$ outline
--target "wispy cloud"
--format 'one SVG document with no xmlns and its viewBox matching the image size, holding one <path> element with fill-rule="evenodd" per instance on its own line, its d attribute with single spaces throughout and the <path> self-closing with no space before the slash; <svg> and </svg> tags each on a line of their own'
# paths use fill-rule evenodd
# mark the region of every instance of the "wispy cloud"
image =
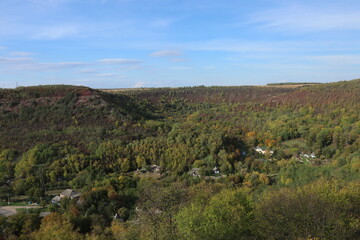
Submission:
<svg viewBox="0 0 360 240">
<path fill-rule="evenodd" d="M 89 63 L 77 62 L 59 62 L 51 63 L 37 62 L 35 59 L 31 58 L 24 58 L 26 57 L 21 58 L 17 57 L 0 57 L 0 66 L 3 65 L 7 65 L 7 70 L 16 70 L 37 71 L 46 71 L 51 70 L 68 69 L 72 69 L 87 66 L 89 65 Z"/>
<path fill-rule="evenodd" d="M 105 69 L 110 69 L 117 70 L 122 69 L 126 70 L 137 69 L 142 66 L 136 65 L 143 61 L 132 59 L 102 59 L 95 62 L 40 62 L 33 58 L 27 57 L 0 57 L 0 67 L 3 66 L 3 69 L 7 70 L 26 71 L 46 71 L 59 70 L 78 69 L 77 72 L 84 74 L 91 74 L 95 76 L 107 77 L 114 76 L 106 73 L 98 73 Z M 15 52 L 15 54 L 22 55 L 30 55 L 30 53 L 24 52 Z M 120 65 L 115 67 L 114 65 Z"/>
<path fill-rule="evenodd" d="M 188 60 L 185 58 L 171 58 L 171 61 L 174 62 L 183 62 Z"/>
<path fill-rule="evenodd" d="M 34 62 L 34 59 L 32 58 L 22 58 L 6 57 L 0 57 L 0 63 L 7 64 L 19 64 L 30 63 Z"/>
<path fill-rule="evenodd" d="M 95 74 L 96 77 L 100 77 L 111 78 L 125 78 L 125 77 L 117 75 L 118 74 L 108 73 L 98 73 L 100 74 Z"/>
<path fill-rule="evenodd" d="M 102 63 L 109 64 L 121 64 L 119 65 L 126 64 L 138 64 L 143 62 L 141 60 L 131 59 L 124 59 L 120 58 L 122 59 L 101 59 L 97 61 Z"/>
<path fill-rule="evenodd" d="M 241 39 L 214 39 L 205 41 L 198 42 L 186 43 L 183 47 L 189 50 L 200 51 L 213 51 L 236 52 L 269 52 L 278 51 L 276 52 L 283 51 L 293 51 L 296 43 L 292 43 L 281 41 L 274 41 L 270 42 L 262 41 L 248 41 Z"/>
<path fill-rule="evenodd" d="M 215 69 L 216 67 L 217 66 L 210 65 L 208 66 L 204 66 L 204 69 L 208 70 L 211 69 Z"/>
<path fill-rule="evenodd" d="M 332 30 L 360 30 L 360 10 L 345 9 L 338 6 L 333 6 L 329 5 L 316 6 L 298 5 L 292 5 L 280 8 L 270 9 L 258 12 L 252 15 L 251 18 L 250 23 L 255 23 L 262 28 L 268 29 L 274 31 L 284 31 L 292 33 L 299 33 Z"/>
<path fill-rule="evenodd" d="M 193 68 L 190 66 L 178 66 L 174 67 L 171 67 L 170 70 L 182 71 L 183 70 L 190 70 Z"/>
<path fill-rule="evenodd" d="M 360 55 L 325 55 L 321 56 L 310 56 L 306 58 L 309 60 L 311 60 L 316 61 L 322 63 L 328 64 L 345 65 L 359 65 L 360 63 Z"/>
<path fill-rule="evenodd" d="M 13 56 L 19 56 L 23 57 L 36 55 L 35 53 L 31 52 L 23 52 L 18 51 L 14 52 L 10 52 L 10 55 Z"/>
<path fill-rule="evenodd" d="M 46 27 L 41 27 L 38 29 L 34 29 L 34 33 L 31 37 L 31 38 L 39 40 L 54 40 L 64 38 L 71 36 L 75 36 L 79 34 L 80 32 L 80 26 L 77 24 L 62 24 L 62 25 Z"/>
<path fill-rule="evenodd" d="M 176 22 L 176 19 L 166 18 L 162 18 L 164 19 L 158 19 L 151 22 L 150 21 L 150 26 L 156 28 L 166 28 L 170 26 L 175 22 Z"/>
<path fill-rule="evenodd" d="M 44 67 L 48 69 L 69 69 L 82 67 L 90 65 L 89 63 L 81 62 L 59 62 L 55 63 L 39 63 L 39 65 Z"/>
<path fill-rule="evenodd" d="M 80 69 L 79 68 L 78 73 L 85 74 L 95 74 L 97 73 L 97 69 L 93 68 L 88 68 L 86 69 Z"/>
<path fill-rule="evenodd" d="M 27 1 L 34 4 L 49 6 L 53 6 L 55 7 L 59 5 L 67 3 L 77 1 L 75 0 L 25 0 Z"/>
<path fill-rule="evenodd" d="M 175 50 L 161 50 L 163 51 L 158 51 L 151 53 L 151 56 L 156 57 L 172 57 L 181 56 L 182 54 L 182 52 Z"/>
<path fill-rule="evenodd" d="M 0 50 L 2 50 L 6 49 L 6 47 L 0 46 Z"/>
</svg>

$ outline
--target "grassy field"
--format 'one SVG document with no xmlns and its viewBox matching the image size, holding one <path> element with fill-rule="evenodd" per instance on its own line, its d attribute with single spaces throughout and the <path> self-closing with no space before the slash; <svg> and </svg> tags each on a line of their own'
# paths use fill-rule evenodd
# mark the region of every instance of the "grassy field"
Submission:
<svg viewBox="0 0 360 240">
<path fill-rule="evenodd" d="M 57 189 L 55 190 L 50 190 L 45 193 L 50 196 L 54 196 L 58 195 L 66 189 Z"/>
</svg>

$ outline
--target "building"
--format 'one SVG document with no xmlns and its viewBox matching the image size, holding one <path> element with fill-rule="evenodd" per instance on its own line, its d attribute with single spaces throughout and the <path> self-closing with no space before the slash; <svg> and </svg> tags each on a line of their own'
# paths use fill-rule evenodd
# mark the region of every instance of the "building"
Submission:
<svg viewBox="0 0 360 240">
<path fill-rule="evenodd" d="M 66 189 L 57 196 L 53 197 L 51 201 L 53 204 L 58 203 L 56 204 L 60 203 L 61 199 L 64 198 L 75 199 L 80 198 L 81 194 L 80 193 L 75 191 L 71 189 Z"/>
<path fill-rule="evenodd" d="M 161 170 L 159 166 L 157 165 L 152 165 L 150 168 L 150 172 L 157 174 L 160 174 L 161 172 Z"/>
<path fill-rule="evenodd" d="M 254 148 L 256 152 L 263 154 L 269 153 L 271 155 L 275 152 L 271 150 L 268 150 L 265 148 L 260 147 L 256 147 Z"/>
<path fill-rule="evenodd" d="M 254 148 L 256 152 L 263 154 L 265 154 L 266 153 L 265 148 L 257 147 Z"/>
</svg>

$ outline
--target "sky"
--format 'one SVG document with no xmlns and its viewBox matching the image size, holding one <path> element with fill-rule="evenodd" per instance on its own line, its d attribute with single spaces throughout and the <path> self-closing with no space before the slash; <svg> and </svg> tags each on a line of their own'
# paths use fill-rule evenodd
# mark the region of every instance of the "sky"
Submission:
<svg viewBox="0 0 360 240">
<path fill-rule="evenodd" d="M 58 84 L 81 85 L 96 88 L 173 87 L 206 85 L 213 86 L 264 85 L 268 83 L 287 82 L 330 82 L 360 78 L 360 0 L 215 0 L 19 0 L 0 0 L 0 88 L 12 88 L 19 86 Z"/>
</svg>

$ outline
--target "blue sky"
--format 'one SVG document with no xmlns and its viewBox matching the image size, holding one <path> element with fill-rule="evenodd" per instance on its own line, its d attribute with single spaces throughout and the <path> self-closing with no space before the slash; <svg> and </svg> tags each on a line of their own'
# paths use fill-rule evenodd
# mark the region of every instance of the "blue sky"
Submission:
<svg viewBox="0 0 360 240">
<path fill-rule="evenodd" d="M 83 85 L 98 88 L 163 87 L 207 85 L 261 85 L 272 82 L 299 81 L 329 82 L 343 80 L 348 80 L 360 77 L 360 2 L 356 0 L 305 0 L 301 1 L 281 0 L 254 0 L 250 1 L 232 0 L 98 0 L 0 0 L 0 88 L 11 88 L 17 86 L 56 84 Z"/>
</svg>

